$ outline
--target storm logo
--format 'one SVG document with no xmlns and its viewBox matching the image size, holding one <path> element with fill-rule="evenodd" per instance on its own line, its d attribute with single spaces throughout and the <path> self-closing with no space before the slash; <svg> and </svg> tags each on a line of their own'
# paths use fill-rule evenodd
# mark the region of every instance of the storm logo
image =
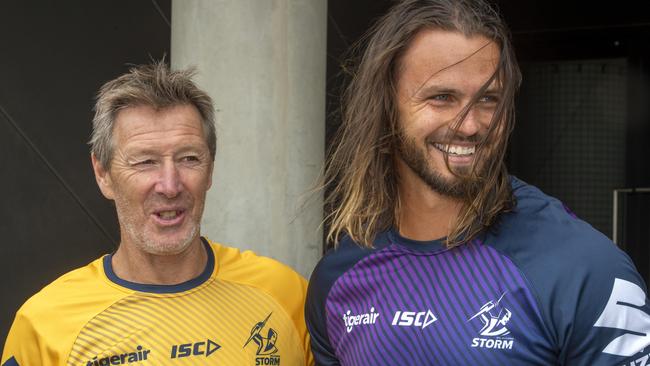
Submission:
<svg viewBox="0 0 650 366">
<path fill-rule="evenodd" d="M 268 313 L 270 314 L 262 321 L 255 324 L 251 330 L 250 335 L 243 347 L 244 348 L 252 341 L 257 345 L 256 358 L 256 365 L 280 365 L 280 356 L 275 354 L 278 352 L 276 345 L 278 334 L 274 329 L 269 327 L 265 338 L 262 334 L 263 330 L 272 313 Z"/>
<path fill-rule="evenodd" d="M 468 322 L 478 318 L 482 321 L 483 325 L 479 332 L 480 335 L 488 338 L 474 338 L 472 341 L 472 347 L 506 349 L 511 349 L 513 345 L 513 341 L 512 337 L 504 337 L 511 333 L 505 325 L 511 320 L 512 314 L 510 310 L 500 305 L 501 301 L 507 292 L 505 292 L 495 301 L 490 301 L 483 305 L 477 313 L 467 320 Z"/>
</svg>

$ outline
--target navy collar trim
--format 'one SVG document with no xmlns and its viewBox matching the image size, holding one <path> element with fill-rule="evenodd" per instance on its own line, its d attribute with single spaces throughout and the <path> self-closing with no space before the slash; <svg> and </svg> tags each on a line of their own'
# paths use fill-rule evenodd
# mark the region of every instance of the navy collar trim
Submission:
<svg viewBox="0 0 650 366">
<path fill-rule="evenodd" d="M 393 228 L 389 230 L 388 235 L 389 239 L 393 244 L 401 246 L 414 251 L 421 252 L 433 252 L 443 250 L 447 249 L 444 244 L 444 238 L 434 240 L 426 241 L 420 241 L 412 239 L 407 238 L 400 235 L 397 229 Z"/>
<path fill-rule="evenodd" d="M 205 238 L 201 237 L 201 241 L 206 251 L 208 258 L 205 268 L 201 274 L 195 278 L 179 284 L 173 285 L 142 284 L 128 281 L 120 278 L 116 275 L 112 267 L 112 254 L 104 256 L 103 261 L 103 265 L 105 273 L 109 280 L 116 284 L 129 289 L 141 292 L 164 294 L 178 293 L 190 290 L 197 287 L 207 281 L 211 276 L 215 267 L 215 259 L 213 251 Z"/>
</svg>

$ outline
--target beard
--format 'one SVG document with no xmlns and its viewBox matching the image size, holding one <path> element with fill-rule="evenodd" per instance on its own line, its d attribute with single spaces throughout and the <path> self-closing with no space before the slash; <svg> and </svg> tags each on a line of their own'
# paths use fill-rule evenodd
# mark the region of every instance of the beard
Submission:
<svg viewBox="0 0 650 366">
<path fill-rule="evenodd" d="M 453 167 L 452 175 L 448 177 L 430 164 L 427 148 L 429 141 L 436 141 L 432 138 L 428 136 L 422 144 L 418 144 L 415 138 L 410 138 L 400 128 L 398 139 L 398 151 L 402 160 L 430 189 L 442 195 L 457 199 L 471 197 L 478 188 L 478 180 L 470 178 L 476 172 L 480 176 L 481 170 L 473 172 L 473 166 L 467 166 Z M 471 140 L 481 139 L 479 137 L 472 137 Z M 452 141 L 458 141 L 461 139 L 446 139 Z M 471 139 L 465 138 L 462 140 L 466 141 Z"/>
<path fill-rule="evenodd" d="M 174 241 L 166 240 L 154 240 L 154 234 L 149 228 L 140 228 L 128 221 L 123 223 L 124 229 L 139 250 L 148 254 L 161 255 L 176 255 L 186 250 L 192 243 L 196 237 L 200 229 L 198 223 L 192 222 L 189 230 L 185 231 L 184 235 L 180 238 Z"/>
<path fill-rule="evenodd" d="M 146 219 L 141 213 L 143 209 L 139 206 L 129 201 L 129 199 L 118 194 L 115 198 L 115 202 L 122 235 L 139 250 L 145 253 L 157 255 L 174 255 L 183 252 L 193 243 L 200 231 L 200 218 L 203 211 L 203 200 L 195 201 L 188 193 L 182 193 L 178 198 L 168 199 L 155 195 L 148 198 L 144 204 L 144 211 L 149 212 L 150 208 L 175 203 L 187 208 L 187 220 L 181 230 L 171 229 L 177 232 L 167 236 L 164 231 L 160 231 L 147 224 Z M 194 217 L 192 210 L 195 204 L 199 204 L 198 217 Z"/>
</svg>

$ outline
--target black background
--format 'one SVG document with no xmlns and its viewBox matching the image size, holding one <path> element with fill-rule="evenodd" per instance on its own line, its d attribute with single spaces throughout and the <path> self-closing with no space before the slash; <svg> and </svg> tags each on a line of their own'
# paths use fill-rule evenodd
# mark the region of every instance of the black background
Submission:
<svg viewBox="0 0 650 366">
<path fill-rule="evenodd" d="M 171 0 L 53 1 L 34 1 L 10 0 L 0 4 L 0 190 L 2 197 L 0 208 L 0 271 L 2 299 L 0 303 L 0 337 L 4 340 L 16 310 L 30 296 L 65 272 L 88 263 L 102 254 L 113 251 L 120 239 L 113 206 L 99 192 L 92 173 L 87 143 L 91 130 L 92 108 L 96 92 L 103 83 L 127 71 L 129 64 L 140 64 L 169 55 Z"/>
</svg>

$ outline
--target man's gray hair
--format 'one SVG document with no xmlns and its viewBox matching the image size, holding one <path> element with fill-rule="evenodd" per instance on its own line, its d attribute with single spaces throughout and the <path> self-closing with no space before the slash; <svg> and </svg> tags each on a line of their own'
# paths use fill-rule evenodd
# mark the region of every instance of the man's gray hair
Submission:
<svg viewBox="0 0 650 366">
<path fill-rule="evenodd" d="M 128 73 L 106 83 L 99 90 L 94 110 L 93 129 L 90 141 L 91 151 L 105 169 L 110 168 L 113 152 L 113 133 L 116 116 L 120 110 L 130 107 L 143 106 L 149 106 L 156 109 L 160 109 L 180 105 L 192 105 L 197 109 L 201 117 L 202 127 L 211 156 L 214 161 L 216 150 L 216 133 L 214 111 L 212 101 L 208 94 L 196 86 L 192 79 L 196 72 L 194 68 L 172 71 L 162 60 L 151 64 L 136 66 L 130 69 Z"/>
</svg>

